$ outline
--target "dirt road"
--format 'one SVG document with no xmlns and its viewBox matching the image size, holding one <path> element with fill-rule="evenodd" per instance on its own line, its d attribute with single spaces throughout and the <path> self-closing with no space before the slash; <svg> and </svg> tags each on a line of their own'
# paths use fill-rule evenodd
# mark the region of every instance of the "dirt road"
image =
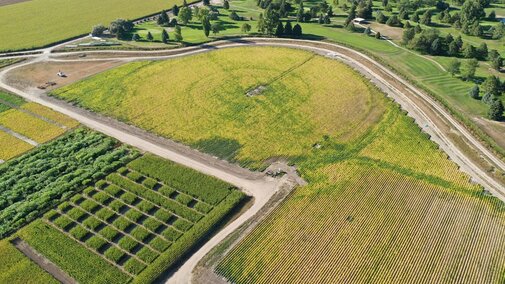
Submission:
<svg viewBox="0 0 505 284">
<path fill-rule="evenodd" d="M 367 56 L 351 49 L 336 44 L 303 40 L 260 38 L 245 38 L 213 42 L 205 45 L 166 51 L 147 52 L 135 51 L 114 51 L 84 52 L 60 54 L 51 54 L 45 53 L 20 64 L 8 67 L 0 72 L 0 87 L 23 97 L 54 109 L 67 115 L 96 130 L 118 139 L 123 142 L 182 164 L 236 185 L 255 198 L 255 204 L 240 217 L 218 233 L 198 250 L 195 254 L 176 271 L 169 280 L 170 283 L 191 283 L 191 273 L 198 261 L 212 248 L 252 216 L 256 214 L 285 181 L 266 177 L 258 173 L 254 173 L 211 157 L 165 139 L 153 135 L 133 127 L 72 106 L 64 102 L 28 91 L 19 90 L 5 83 L 5 76 L 11 70 L 34 62 L 47 61 L 67 61 L 118 60 L 127 62 L 141 60 L 163 60 L 225 48 L 231 48 L 241 46 L 278 46 L 308 50 L 346 63 L 371 80 L 389 96 L 402 106 L 423 130 L 430 135 L 432 140 L 436 142 L 444 152 L 477 182 L 481 184 L 498 197 L 505 201 L 505 188 L 482 169 L 450 139 L 450 135 L 455 133 L 466 140 L 477 151 L 493 163 L 498 168 L 505 171 L 505 163 L 499 159 L 448 113 L 445 109 L 429 96 Z M 84 53 L 88 56 L 84 58 L 76 58 L 72 56 Z"/>
</svg>

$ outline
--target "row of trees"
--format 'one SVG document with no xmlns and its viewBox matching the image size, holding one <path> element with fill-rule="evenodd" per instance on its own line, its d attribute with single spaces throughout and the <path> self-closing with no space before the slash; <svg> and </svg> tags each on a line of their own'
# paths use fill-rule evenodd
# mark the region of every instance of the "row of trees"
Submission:
<svg viewBox="0 0 505 284">
<path fill-rule="evenodd" d="M 402 39 L 402 43 L 408 47 L 423 53 L 434 55 L 442 55 L 469 58 L 474 58 L 480 60 L 488 60 L 494 69 L 499 70 L 503 65 L 503 60 L 497 50 L 488 51 L 487 43 L 482 43 L 477 47 L 467 42 L 463 42 L 460 35 L 455 38 L 449 33 L 445 37 L 441 37 L 439 30 L 432 28 L 423 30 L 419 25 L 415 27 L 406 27 L 403 33 Z"/>
</svg>

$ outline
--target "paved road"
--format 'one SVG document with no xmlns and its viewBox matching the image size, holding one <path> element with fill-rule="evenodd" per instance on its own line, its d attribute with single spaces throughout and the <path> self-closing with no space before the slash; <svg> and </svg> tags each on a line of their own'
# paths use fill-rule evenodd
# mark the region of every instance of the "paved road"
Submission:
<svg viewBox="0 0 505 284">
<path fill-rule="evenodd" d="M 440 105 L 433 99 L 374 60 L 365 55 L 351 49 L 335 44 L 302 40 L 251 38 L 244 39 L 219 41 L 201 46 L 191 47 L 163 52 L 115 51 L 103 51 L 100 58 L 92 58 L 98 52 L 79 52 L 75 54 L 89 54 L 91 58 L 73 59 L 64 59 L 70 54 L 60 55 L 44 53 L 40 56 L 18 65 L 8 67 L 0 72 L 0 86 L 23 97 L 59 111 L 96 130 L 116 138 L 123 142 L 193 168 L 207 174 L 212 175 L 238 186 L 255 198 L 255 204 L 240 217 L 217 234 L 205 244 L 169 279 L 169 283 L 187 283 L 191 281 L 191 272 L 201 258 L 217 244 L 252 216 L 256 214 L 285 181 L 272 179 L 264 176 L 244 175 L 232 170 L 222 166 L 217 167 L 212 159 L 195 159 L 189 152 L 181 153 L 168 145 L 151 141 L 130 126 L 117 127 L 116 123 L 108 123 L 95 114 L 79 110 L 65 103 L 45 96 L 25 92 L 5 84 L 5 74 L 11 70 L 21 66 L 45 60 L 62 60 L 82 61 L 111 59 L 124 61 L 169 59 L 218 49 L 242 46 L 279 46 L 309 50 L 346 63 L 370 79 L 404 108 L 415 121 L 449 156 L 455 162 L 476 181 L 505 201 L 505 188 L 485 172 L 451 141 L 448 135 L 451 130 L 466 138 L 480 154 L 492 161 L 497 167 L 505 171 L 505 163 L 497 157 L 475 138 Z M 451 129 L 449 132 L 439 126 L 442 122 L 447 124 Z"/>
</svg>

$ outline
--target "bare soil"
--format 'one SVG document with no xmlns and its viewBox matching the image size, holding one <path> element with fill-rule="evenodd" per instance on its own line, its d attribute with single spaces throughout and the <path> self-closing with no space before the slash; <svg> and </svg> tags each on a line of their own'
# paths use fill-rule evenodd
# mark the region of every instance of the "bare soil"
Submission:
<svg viewBox="0 0 505 284">
<path fill-rule="evenodd" d="M 401 40 L 403 32 L 403 29 L 398 27 L 391 27 L 387 25 L 378 23 L 372 23 L 369 27 L 373 30 L 381 33 L 381 35 L 386 36 L 391 39 L 394 40 Z"/>
<path fill-rule="evenodd" d="M 487 119 L 481 118 L 473 118 L 474 122 L 478 124 L 481 128 L 486 133 L 493 138 L 493 139 L 500 147 L 505 148 L 505 123 L 503 122 L 492 121 Z"/>
<path fill-rule="evenodd" d="M 7 74 L 7 80 L 8 84 L 22 90 L 27 90 L 36 88 L 39 86 L 44 86 L 47 88 L 42 91 L 49 91 L 53 89 L 73 83 L 87 77 L 120 65 L 123 62 L 115 61 L 90 61 L 88 62 L 41 62 L 28 65 L 15 69 Z M 60 70 L 68 76 L 63 78 L 56 75 Z M 52 82 L 57 83 L 53 86 L 48 86 L 46 82 Z"/>
</svg>

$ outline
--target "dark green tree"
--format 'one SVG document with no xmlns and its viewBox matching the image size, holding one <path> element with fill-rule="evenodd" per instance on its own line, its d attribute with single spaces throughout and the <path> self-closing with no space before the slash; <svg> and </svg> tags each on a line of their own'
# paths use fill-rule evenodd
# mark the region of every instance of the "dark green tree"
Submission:
<svg viewBox="0 0 505 284">
<path fill-rule="evenodd" d="M 176 25 L 174 29 L 174 36 L 176 41 L 181 42 L 183 39 L 182 32 L 181 34 L 181 29 L 179 25 Z"/>
<path fill-rule="evenodd" d="M 251 30 L 251 25 L 247 23 L 243 23 L 245 24 L 242 24 L 241 31 L 244 33 L 249 33 Z"/>
<path fill-rule="evenodd" d="M 486 78 L 482 85 L 482 89 L 484 93 L 488 93 L 493 95 L 496 96 L 500 95 L 501 91 L 501 83 L 497 76 L 490 76 Z"/>
<path fill-rule="evenodd" d="M 424 25 L 431 25 L 432 19 L 432 17 L 431 10 L 426 10 L 424 14 L 422 16 L 420 20 L 420 23 Z"/>
<path fill-rule="evenodd" d="M 407 45 L 415 36 L 415 32 L 414 28 L 409 28 L 411 29 L 406 29 L 403 31 L 402 40 L 402 44 Z"/>
<path fill-rule="evenodd" d="M 281 21 L 279 21 L 275 31 L 275 36 L 280 37 L 282 37 L 284 34 L 284 27 Z"/>
<path fill-rule="evenodd" d="M 170 22 L 169 16 L 165 10 L 163 10 L 160 14 L 157 19 L 157 24 L 161 26 L 168 26 Z"/>
<path fill-rule="evenodd" d="M 174 15 L 174 16 L 178 16 L 179 11 L 179 7 L 176 5 L 174 5 L 172 9 L 172 11 Z"/>
<path fill-rule="evenodd" d="M 146 38 L 148 41 L 153 41 L 154 38 L 153 37 L 151 33 L 152 32 L 148 32 Z"/>
<path fill-rule="evenodd" d="M 381 36 L 380 32 L 376 32 L 375 37 L 377 39 L 381 39 L 382 36 Z"/>
<path fill-rule="evenodd" d="M 296 24 L 293 28 L 293 36 L 296 37 L 301 37 L 302 35 L 302 27 L 298 24 Z"/>
<path fill-rule="evenodd" d="M 497 121 L 499 121 L 503 120 L 504 107 L 502 101 L 496 98 L 492 100 L 492 101 L 489 108 L 488 115 L 489 119 Z"/>
<path fill-rule="evenodd" d="M 132 41 L 139 41 L 141 39 L 139 35 L 136 33 L 134 33 L 132 37 Z"/>
<path fill-rule="evenodd" d="M 476 70 L 479 64 L 477 60 L 475 59 L 471 59 L 467 61 L 466 60 L 462 74 L 462 76 L 465 80 L 469 80 L 474 78 Z"/>
<path fill-rule="evenodd" d="M 275 9 L 273 9 L 272 5 L 269 5 L 265 12 L 265 15 L 264 20 L 266 33 L 269 35 L 273 35 L 278 24 L 279 20 L 279 15 Z"/>
<path fill-rule="evenodd" d="M 491 21 L 495 21 L 496 19 L 496 13 L 493 9 L 489 14 L 488 16 L 488 20 Z"/>
<path fill-rule="evenodd" d="M 202 20 L 202 26 L 205 36 L 208 37 L 210 33 L 211 28 L 211 24 L 209 18 L 210 17 L 204 17 Z"/>
<path fill-rule="evenodd" d="M 472 88 L 469 92 L 469 96 L 474 99 L 478 99 L 479 97 L 480 90 L 478 85 L 476 83 L 476 86 L 475 84 L 473 88 L 472 86 Z"/>
<path fill-rule="evenodd" d="M 231 7 L 230 6 L 228 0 L 224 0 L 223 4 L 223 8 L 227 10 Z"/>
<path fill-rule="evenodd" d="M 287 36 L 291 36 L 293 33 L 293 29 L 292 25 L 290 21 L 287 21 L 284 28 L 284 34 Z"/>
<path fill-rule="evenodd" d="M 162 31 L 162 42 L 166 44 L 167 44 L 169 40 L 169 36 L 168 32 L 164 29 Z"/>
<path fill-rule="evenodd" d="M 477 58 L 480 60 L 485 60 L 488 56 L 488 48 L 486 43 L 482 43 L 476 48 Z"/>
<path fill-rule="evenodd" d="M 187 23 L 191 21 L 193 15 L 192 14 L 192 9 L 188 7 L 184 6 L 186 7 L 182 7 L 179 12 L 178 18 L 182 24 L 186 25 Z"/>
<path fill-rule="evenodd" d="M 301 1 L 299 7 L 298 12 L 297 10 L 297 15 L 296 15 L 298 23 L 299 22 L 303 22 L 304 8 L 303 1 Z"/>
</svg>

